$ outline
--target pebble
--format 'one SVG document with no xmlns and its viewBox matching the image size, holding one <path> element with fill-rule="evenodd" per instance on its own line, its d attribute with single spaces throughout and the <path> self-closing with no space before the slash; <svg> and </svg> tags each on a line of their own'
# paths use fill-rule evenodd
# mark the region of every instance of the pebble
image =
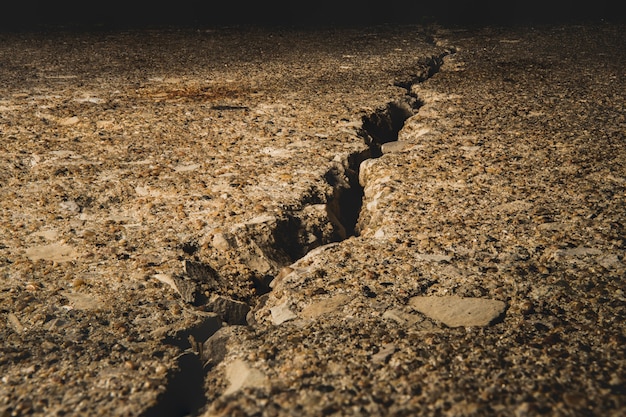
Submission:
<svg viewBox="0 0 626 417">
<path fill-rule="evenodd" d="M 204 304 L 207 311 L 211 311 L 217 313 L 222 319 L 224 321 L 231 325 L 239 325 L 246 324 L 246 317 L 251 308 L 246 302 L 238 301 L 216 294 L 212 294 Z"/>
<path fill-rule="evenodd" d="M 24 329 L 24 327 L 21 323 L 17 316 L 13 313 L 8 313 L 7 318 L 8 324 L 12 327 L 15 332 L 19 334 L 23 333 Z"/>
<path fill-rule="evenodd" d="M 275 325 L 279 325 L 283 323 L 297 318 L 298 317 L 289 307 L 289 303 L 290 302 L 286 301 L 283 303 L 275 306 L 270 309 L 271 317 L 272 321 Z"/>
<path fill-rule="evenodd" d="M 244 388 L 266 388 L 269 384 L 267 377 L 260 371 L 251 367 L 249 364 L 241 360 L 236 360 L 226 366 L 225 374 L 230 384 L 223 394 L 225 396 L 231 395 Z"/>
</svg>

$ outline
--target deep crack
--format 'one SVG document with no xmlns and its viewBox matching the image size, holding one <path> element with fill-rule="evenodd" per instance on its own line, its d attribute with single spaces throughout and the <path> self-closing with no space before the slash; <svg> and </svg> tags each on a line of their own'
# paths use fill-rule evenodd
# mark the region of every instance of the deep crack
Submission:
<svg viewBox="0 0 626 417">
<path fill-rule="evenodd" d="M 327 172 L 325 179 L 334 189 L 333 196 L 327 204 L 330 219 L 337 219 L 344 232 L 344 239 L 351 236 L 357 236 L 360 232 L 358 227 L 360 214 L 363 203 L 364 192 L 363 187 L 359 182 L 360 164 L 367 159 L 378 158 L 382 156 L 381 146 L 386 143 L 397 141 L 399 133 L 404 126 L 407 119 L 416 114 L 419 109 L 424 103 L 412 91 L 412 86 L 428 79 L 438 72 L 443 62 L 443 58 L 451 52 L 447 52 L 438 56 L 433 56 L 422 61 L 420 71 L 401 81 L 397 81 L 394 85 L 406 90 L 406 95 L 402 99 L 390 102 L 383 108 L 377 110 L 371 114 L 362 118 L 362 127 L 358 133 L 368 147 L 366 151 L 351 154 L 344 162 L 343 172 L 339 172 L 336 166 Z"/>
<path fill-rule="evenodd" d="M 279 218 L 274 218 L 271 236 L 262 239 L 254 236 L 255 229 L 247 230 L 251 243 L 261 239 L 266 245 L 255 245 L 263 248 L 263 256 L 278 266 L 286 266 L 295 262 L 317 247 L 359 235 L 359 219 L 363 203 L 364 189 L 359 182 L 360 165 L 364 160 L 382 157 L 382 144 L 396 141 L 407 119 L 416 114 L 423 103 L 411 90 L 413 85 L 423 82 L 438 72 L 445 56 L 455 51 L 451 48 L 449 52 L 423 60 L 418 71 L 393 84 L 406 90 L 406 95 L 402 99 L 391 102 L 362 119 L 362 127 L 357 133 L 367 146 L 366 150 L 348 155 L 344 160 L 335 162 L 323 177 L 332 188 L 332 195 L 328 197 L 325 204 L 314 195 L 304 197 L 302 209 L 288 211 Z M 200 324 L 192 328 L 181 330 L 174 336 L 164 341 L 175 345 L 186 351 L 178 358 L 178 369 L 170 376 L 166 389 L 157 399 L 156 403 L 143 413 L 143 417 L 162 415 L 180 416 L 195 415 L 205 406 L 207 400 L 203 385 L 207 372 L 206 363 L 216 364 L 204 349 L 209 339 L 222 325 L 218 317 L 206 317 Z M 257 295 L 262 295 L 270 290 L 269 285 L 274 276 L 261 275 L 254 277 Z M 320 217 L 313 216 L 313 222 L 306 218 L 307 209 L 314 211 L 324 208 L 327 222 L 318 224 Z M 188 251 L 193 253 L 196 249 L 189 247 Z M 214 272 L 211 267 L 207 265 L 207 271 Z M 200 275 L 213 275 L 209 272 Z"/>
</svg>

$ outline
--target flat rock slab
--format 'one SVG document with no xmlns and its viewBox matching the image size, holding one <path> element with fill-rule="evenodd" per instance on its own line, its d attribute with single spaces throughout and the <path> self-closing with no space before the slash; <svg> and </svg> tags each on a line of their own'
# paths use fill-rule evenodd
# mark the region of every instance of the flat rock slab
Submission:
<svg viewBox="0 0 626 417">
<path fill-rule="evenodd" d="M 506 309 L 506 305 L 503 301 L 477 298 L 467 298 L 455 296 L 419 296 L 410 298 L 409 305 L 421 313 L 450 327 L 475 326 L 487 326 L 502 315 Z"/>
</svg>

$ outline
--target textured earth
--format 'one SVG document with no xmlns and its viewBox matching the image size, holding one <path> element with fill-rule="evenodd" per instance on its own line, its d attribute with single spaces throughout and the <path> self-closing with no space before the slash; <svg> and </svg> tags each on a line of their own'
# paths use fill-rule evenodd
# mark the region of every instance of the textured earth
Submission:
<svg viewBox="0 0 626 417">
<path fill-rule="evenodd" d="M 0 33 L 0 350 L 0 415 L 207 415 L 623 415 L 626 411 L 625 370 L 626 132 L 626 26 L 607 24 L 499 27 L 379 26 L 337 29 L 303 29 L 235 27 Z"/>
</svg>

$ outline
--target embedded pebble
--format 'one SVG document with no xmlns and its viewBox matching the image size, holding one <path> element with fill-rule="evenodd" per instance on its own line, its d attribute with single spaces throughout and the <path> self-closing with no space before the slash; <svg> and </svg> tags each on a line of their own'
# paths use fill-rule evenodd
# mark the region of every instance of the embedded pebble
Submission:
<svg viewBox="0 0 626 417">
<path fill-rule="evenodd" d="M 287 321 L 295 319 L 298 317 L 289 307 L 288 301 L 283 303 L 275 306 L 270 309 L 272 321 L 275 325 L 279 325 Z"/>
<path fill-rule="evenodd" d="M 230 383 L 229 387 L 225 390 L 223 395 L 230 395 L 244 388 L 263 388 L 268 386 L 269 382 L 266 376 L 262 372 L 257 369 L 252 368 L 249 364 L 241 360 L 235 360 L 227 366 L 225 373 Z"/>
</svg>

